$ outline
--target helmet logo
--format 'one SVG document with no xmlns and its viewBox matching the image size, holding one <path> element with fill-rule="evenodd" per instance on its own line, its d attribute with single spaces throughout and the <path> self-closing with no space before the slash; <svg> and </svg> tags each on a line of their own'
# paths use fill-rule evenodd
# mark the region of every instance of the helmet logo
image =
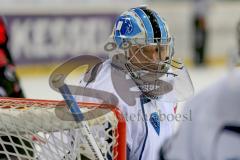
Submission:
<svg viewBox="0 0 240 160">
<path fill-rule="evenodd" d="M 128 18 L 123 18 L 125 19 L 120 19 L 118 22 L 116 30 L 119 30 L 121 35 L 129 35 L 133 30 L 133 26 L 130 19 Z"/>
<path fill-rule="evenodd" d="M 141 28 L 140 27 L 137 22 L 137 21 L 133 16 L 129 15 L 125 15 L 118 17 L 117 21 L 116 21 L 113 33 L 114 42 L 115 41 L 118 47 L 122 47 L 122 44 L 125 39 L 129 39 L 133 38 L 138 35 L 138 34 L 142 32 Z"/>
</svg>

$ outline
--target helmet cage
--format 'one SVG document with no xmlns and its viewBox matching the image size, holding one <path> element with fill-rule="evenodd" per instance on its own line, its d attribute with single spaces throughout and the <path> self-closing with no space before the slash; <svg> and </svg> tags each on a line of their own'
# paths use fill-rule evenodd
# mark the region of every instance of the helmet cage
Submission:
<svg viewBox="0 0 240 160">
<path fill-rule="evenodd" d="M 174 54 L 174 47 L 173 43 L 174 39 L 175 38 L 171 37 L 167 39 L 156 38 L 152 39 L 140 38 L 126 38 L 128 37 L 122 38 L 121 36 L 122 40 L 122 43 L 120 44 L 115 43 L 113 39 L 111 37 L 104 47 L 106 51 L 111 52 L 116 52 L 113 54 L 124 54 L 126 58 L 126 63 L 127 63 L 134 68 L 139 68 L 139 70 L 146 70 L 150 72 L 156 73 L 157 72 L 166 72 L 168 68 L 172 65 L 172 61 Z M 153 57 L 149 57 L 151 51 L 153 46 L 157 51 L 154 51 L 157 53 L 154 60 Z"/>
</svg>

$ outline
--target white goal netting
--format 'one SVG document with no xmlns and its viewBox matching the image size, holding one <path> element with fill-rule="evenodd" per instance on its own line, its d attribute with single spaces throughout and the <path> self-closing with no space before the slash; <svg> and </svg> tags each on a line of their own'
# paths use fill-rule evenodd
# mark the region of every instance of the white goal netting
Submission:
<svg viewBox="0 0 240 160">
<path fill-rule="evenodd" d="M 82 124 L 74 121 L 72 116 L 66 110 L 65 102 L 58 101 L 40 100 L 5 98 L 0 98 L 0 159 L 23 160 L 65 160 L 87 160 L 98 159 L 91 149 L 92 145 L 88 143 L 87 136 L 81 132 Z M 84 119 L 89 128 L 104 159 L 109 160 L 121 160 L 125 159 L 126 153 L 126 133 L 125 129 L 126 125 L 123 117 L 119 110 L 115 106 L 95 104 L 79 103 L 81 110 L 84 114 Z"/>
</svg>

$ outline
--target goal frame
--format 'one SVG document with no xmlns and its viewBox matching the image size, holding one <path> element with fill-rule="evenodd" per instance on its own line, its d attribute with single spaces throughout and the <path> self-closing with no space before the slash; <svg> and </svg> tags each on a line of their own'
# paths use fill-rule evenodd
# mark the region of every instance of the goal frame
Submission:
<svg viewBox="0 0 240 160">
<path fill-rule="evenodd" d="M 126 137 L 126 122 L 124 117 L 119 108 L 110 104 L 100 104 L 94 103 L 78 102 L 78 106 L 84 106 L 84 108 L 105 108 L 111 110 L 111 112 L 113 112 L 116 117 L 118 121 L 117 128 L 115 128 L 115 133 L 117 133 L 116 138 L 117 136 L 117 144 L 114 146 L 113 151 L 117 155 L 115 159 L 113 160 L 126 160 L 127 155 L 126 150 L 127 150 Z M 30 107 L 35 104 L 39 105 L 36 107 L 48 107 L 52 108 L 63 107 L 63 106 L 67 107 L 65 101 L 61 100 L 48 100 L 38 99 L 18 98 L 4 97 L 0 97 L 0 101 L 9 102 L 9 104 L 12 104 L 12 106 L 8 105 L 2 106 L 0 102 L 0 109 L 9 109 L 14 107 L 15 108 L 20 110 L 23 109 L 23 110 L 28 108 L 26 107 Z M 22 107 L 17 108 L 18 103 L 26 105 Z"/>
</svg>

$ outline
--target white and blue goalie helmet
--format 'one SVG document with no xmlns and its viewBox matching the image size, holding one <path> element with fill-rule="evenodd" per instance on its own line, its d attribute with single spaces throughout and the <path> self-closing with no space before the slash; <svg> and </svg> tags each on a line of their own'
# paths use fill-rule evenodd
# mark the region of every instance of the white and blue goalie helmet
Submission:
<svg viewBox="0 0 240 160">
<path fill-rule="evenodd" d="M 170 33 L 166 22 L 158 13 L 146 7 L 137 7 L 129 10 L 123 13 L 117 18 L 113 28 L 112 34 L 110 35 L 108 43 L 105 46 L 105 50 L 110 51 L 121 52 L 121 49 L 125 53 L 129 53 L 129 49 L 133 46 L 139 46 L 139 49 L 143 55 L 145 55 L 144 50 L 147 46 L 151 46 L 155 45 L 159 47 L 164 47 L 164 50 L 167 58 L 156 62 L 158 63 L 162 63 L 161 61 L 165 62 L 170 63 L 172 58 L 174 54 L 174 47 L 173 38 Z M 153 62 L 147 56 L 145 61 Z M 159 48 L 159 58 L 161 53 Z M 125 56 L 129 57 L 128 54 Z M 143 61 L 140 62 L 143 63 Z"/>
<path fill-rule="evenodd" d="M 124 12 L 117 18 L 113 28 L 113 30 L 105 46 L 105 50 L 111 53 L 112 61 L 113 65 L 127 72 L 135 82 L 140 90 L 147 96 L 151 98 L 156 98 L 161 96 L 163 100 L 177 102 L 185 99 L 190 96 L 188 95 L 193 93 L 193 88 L 191 80 L 183 64 L 173 59 L 174 55 L 174 42 L 173 37 L 170 33 L 166 22 L 158 13 L 146 7 L 136 7 Z M 175 100 L 169 100 L 168 96 L 162 97 L 168 94 L 172 94 Z M 188 86 L 184 88 L 188 93 L 185 94 L 181 91 L 183 86 Z M 177 83 L 175 81 L 180 79 L 182 81 Z M 182 96 L 177 96 L 178 92 Z M 187 76 L 184 78 L 181 76 Z M 167 89 L 164 91 L 161 89 Z M 176 86 L 177 84 L 181 86 Z"/>
</svg>

